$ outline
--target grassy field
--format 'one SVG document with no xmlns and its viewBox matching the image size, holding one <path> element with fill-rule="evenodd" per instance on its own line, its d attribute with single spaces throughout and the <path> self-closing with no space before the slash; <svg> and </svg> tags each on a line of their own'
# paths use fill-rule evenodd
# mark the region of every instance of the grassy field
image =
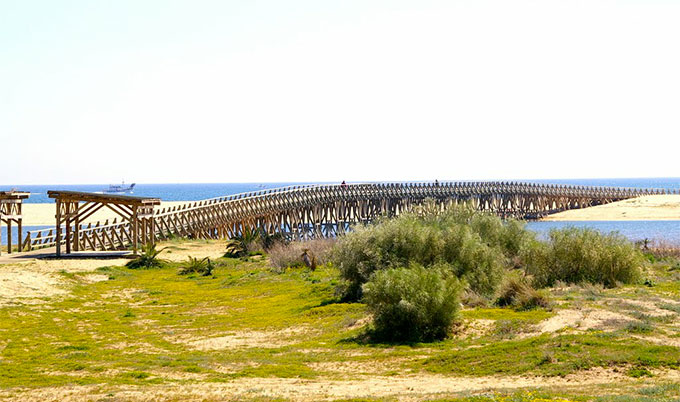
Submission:
<svg viewBox="0 0 680 402">
<path fill-rule="evenodd" d="M 12 269 L 52 278 L 58 293 L 4 294 L 0 306 L 0 399 L 15 400 L 361 400 L 415 400 L 534 401 L 550 399 L 622 401 L 671 400 L 680 397 L 680 282 L 673 262 L 656 262 L 647 274 L 647 285 L 603 289 L 595 286 L 557 286 L 550 291 L 554 308 L 523 311 L 501 308 L 464 309 L 454 337 L 441 342 L 409 345 L 369 343 L 365 333 L 371 322 L 362 303 L 340 303 L 335 293 L 339 273 L 332 266 L 324 266 L 312 272 L 304 267 L 277 273 L 263 256 L 240 259 L 218 258 L 212 277 L 178 275 L 178 261 L 162 269 L 132 270 L 105 260 L 80 261 L 72 269 L 49 269 L 49 262 L 36 268 L 29 263 L 0 266 L 0 271 Z M 199 256 L 221 245 L 214 242 L 178 241 L 167 244 L 177 261 L 186 249 Z"/>
</svg>

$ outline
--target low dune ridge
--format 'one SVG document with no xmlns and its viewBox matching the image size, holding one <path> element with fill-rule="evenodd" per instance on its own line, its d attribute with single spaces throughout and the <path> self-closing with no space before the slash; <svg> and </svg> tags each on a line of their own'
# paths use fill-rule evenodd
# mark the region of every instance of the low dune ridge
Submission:
<svg viewBox="0 0 680 402">
<path fill-rule="evenodd" d="M 649 195 L 582 209 L 578 209 L 570 210 L 547 216 L 542 220 L 551 221 L 627 221 L 650 220 L 680 220 L 680 195 Z"/>
</svg>

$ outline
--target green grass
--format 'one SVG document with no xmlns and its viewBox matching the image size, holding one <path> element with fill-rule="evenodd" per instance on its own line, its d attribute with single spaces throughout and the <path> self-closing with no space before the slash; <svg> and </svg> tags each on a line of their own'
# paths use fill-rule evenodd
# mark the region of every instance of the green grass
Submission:
<svg viewBox="0 0 680 402">
<path fill-rule="evenodd" d="M 222 336 L 242 330 L 275 331 L 293 327 L 310 328 L 314 340 L 302 333 L 291 340 L 301 348 L 327 341 L 336 343 L 353 332 L 343 328 L 347 322 L 355 322 L 365 315 L 364 305 L 334 303 L 335 270 L 322 268 L 312 273 L 305 270 L 293 270 L 281 275 L 272 274 L 265 264 L 225 259 L 218 261 L 215 277 L 188 277 L 178 275 L 176 266 L 152 270 L 133 270 L 122 267 L 104 267 L 97 271 L 109 275 L 109 281 L 88 284 L 79 282 L 76 274 L 60 274 L 73 288 L 68 297 L 38 307 L 24 306 L 0 308 L 0 333 L 6 345 L 0 352 L 0 387 L 106 383 L 110 384 L 145 383 L 158 378 L 154 373 L 169 368 L 179 371 L 202 371 L 209 382 L 242 376 L 312 377 L 316 373 L 306 368 L 305 363 L 320 360 L 324 355 L 298 353 L 291 345 L 272 348 L 203 351 L 192 349 L 176 340 L 184 337 L 197 338 Z M 243 368 L 228 374 L 218 372 L 215 368 L 228 363 Z"/>
<path fill-rule="evenodd" d="M 515 311 L 509 308 L 482 308 L 461 310 L 460 316 L 463 321 L 484 319 L 495 321 L 488 334 L 419 344 L 378 344 L 365 341 L 365 329 L 356 324 L 368 316 L 362 303 L 340 303 L 336 293 L 338 270 L 327 264 L 312 272 L 302 267 L 276 274 L 264 259 L 220 259 L 215 260 L 214 276 L 178 275 L 179 263 L 170 263 L 161 269 L 143 270 L 106 265 L 93 273 L 107 275 L 109 280 L 93 283 L 86 282 L 87 272 L 57 273 L 70 292 L 35 305 L 23 304 L 0 307 L 0 389 L 99 384 L 103 387 L 191 382 L 225 382 L 244 377 L 266 377 L 343 380 L 360 378 L 365 374 L 388 376 L 424 373 L 438 373 L 450 376 L 523 375 L 561 376 L 593 367 L 615 367 L 634 381 L 651 381 L 635 390 L 638 399 L 680 397 L 680 390 L 673 384 L 653 383 L 658 377 L 649 377 L 659 368 L 676 368 L 680 363 L 680 349 L 632 338 L 638 334 L 649 337 L 658 332 L 672 336 L 671 318 L 651 316 L 643 311 L 632 311 L 639 324 L 609 332 L 560 333 L 536 336 L 531 333 L 535 325 L 555 315 L 559 310 Z M 253 331 L 283 335 L 271 345 L 204 350 L 188 347 L 189 340 L 220 337 Z M 601 299 L 662 297 L 673 298 L 680 295 L 680 284 L 661 280 L 654 287 L 634 286 L 604 290 Z M 538 400 L 562 396 L 510 393 L 493 400 Z M 354 372 L 337 372 L 323 363 L 351 363 L 360 367 Z M 569 293 L 555 297 L 558 309 L 576 302 Z M 659 302 L 671 317 L 678 313 L 673 304 Z M 595 307 L 599 301 L 577 300 L 586 306 Z M 176 248 L 193 246 L 177 241 Z M 488 400 L 480 396 L 462 400 Z"/>
<path fill-rule="evenodd" d="M 597 367 L 624 367 L 632 364 L 641 368 L 645 367 L 654 368 L 658 367 L 677 368 L 680 363 L 680 349 L 669 346 L 661 346 L 610 333 L 588 333 L 573 335 L 543 335 L 526 339 L 501 342 L 493 342 L 481 347 L 447 352 L 425 359 L 421 364 L 428 370 L 433 372 L 460 375 L 524 374 L 529 373 L 551 376 L 563 376 L 581 370 Z"/>
</svg>

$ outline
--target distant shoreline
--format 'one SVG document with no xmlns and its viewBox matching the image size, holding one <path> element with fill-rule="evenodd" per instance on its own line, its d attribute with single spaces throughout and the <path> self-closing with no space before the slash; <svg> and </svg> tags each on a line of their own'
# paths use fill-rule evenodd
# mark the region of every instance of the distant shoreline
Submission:
<svg viewBox="0 0 680 402">
<path fill-rule="evenodd" d="M 671 221 L 680 220 L 680 195 L 650 195 L 587 208 L 570 210 L 547 216 L 541 221 Z"/>
</svg>

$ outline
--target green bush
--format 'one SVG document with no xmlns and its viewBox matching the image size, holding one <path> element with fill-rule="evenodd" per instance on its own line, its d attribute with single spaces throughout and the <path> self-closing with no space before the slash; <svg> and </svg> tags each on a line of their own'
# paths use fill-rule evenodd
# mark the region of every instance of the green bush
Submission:
<svg viewBox="0 0 680 402">
<path fill-rule="evenodd" d="M 369 282 L 363 285 L 363 300 L 374 315 L 375 333 L 376 339 L 391 341 L 426 341 L 446 338 L 449 333 L 452 324 L 459 310 L 462 287 L 458 279 L 451 274 L 452 268 L 443 263 L 430 268 L 425 268 L 421 265 L 383 270 L 375 273 Z"/>
<path fill-rule="evenodd" d="M 214 265 L 211 260 L 207 257 L 202 259 L 194 258 L 190 256 L 187 262 L 182 265 L 179 272 L 180 275 L 185 275 L 193 273 L 199 274 L 203 276 L 209 276 L 213 274 Z"/>
<path fill-rule="evenodd" d="M 549 242 L 534 242 L 529 246 L 524 248 L 522 259 L 525 263 L 527 272 L 534 276 L 534 284 L 540 287 L 551 286 L 557 281 L 568 283 L 580 283 L 585 282 L 604 285 L 606 287 L 615 287 L 619 283 L 636 283 L 640 281 L 642 267 L 644 263 L 644 257 L 638 248 L 618 233 L 603 234 L 596 230 L 585 228 L 572 228 L 549 231 Z"/>
<path fill-rule="evenodd" d="M 158 256 L 165 248 L 158 250 L 156 249 L 156 245 L 151 243 L 147 243 L 141 247 L 141 253 L 134 259 L 128 262 L 126 266 L 132 269 L 145 268 L 160 268 L 165 264 L 165 260 L 158 258 Z"/>
<path fill-rule="evenodd" d="M 516 310 L 529 310 L 537 308 L 550 308 L 550 301 L 548 295 L 540 291 L 535 290 L 527 281 L 526 279 L 515 274 L 510 274 L 505 277 L 500 287 L 499 295 L 495 303 L 500 306 L 509 306 Z"/>
<path fill-rule="evenodd" d="M 505 223 L 499 218 L 463 207 L 455 207 L 445 212 L 421 210 L 413 214 L 405 214 L 393 219 L 380 221 L 373 225 L 362 227 L 340 239 L 331 261 L 340 269 L 342 277 L 347 281 L 346 298 L 357 301 L 361 296 L 361 285 L 367 282 L 374 272 L 395 267 L 402 267 L 415 263 L 426 267 L 439 263 L 447 263 L 455 275 L 469 284 L 470 289 L 479 294 L 488 297 L 494 294 L 502 278 L 504 265 L 522 249 L 524 243 L 532 241 L 534 237 L 522 224 L 514 221 Z"/>
</svg>

